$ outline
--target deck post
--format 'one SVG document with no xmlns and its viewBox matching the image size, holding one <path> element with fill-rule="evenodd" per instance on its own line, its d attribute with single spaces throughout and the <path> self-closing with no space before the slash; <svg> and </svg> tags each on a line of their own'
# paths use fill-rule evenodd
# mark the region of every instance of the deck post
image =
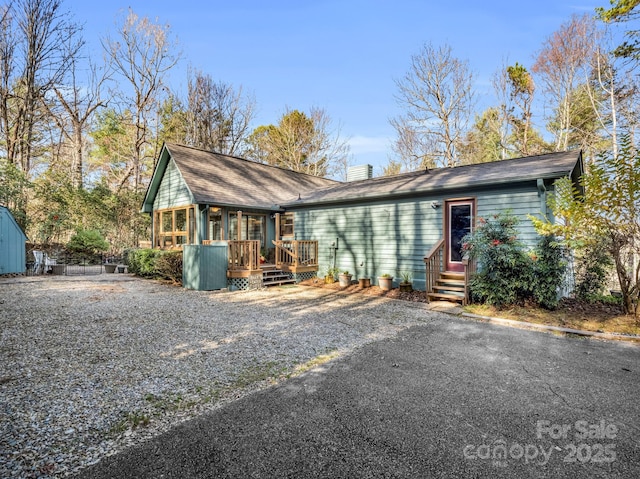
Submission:
<svg viewBox="0 0 640 479">
<path fill-rule="evenodd" d="M 237 214 L 237 240 L 240 241 L 242 240 L 242 233 L 241 235 L 242 229 L 242 211 L 238 209 Z"/>
<path fill-rule="evenodd" d="M 275 238 L 278 242 L 281 239 L 280 234 L 280 213 L 276 213 L 275 216 Z"/>
</svg>

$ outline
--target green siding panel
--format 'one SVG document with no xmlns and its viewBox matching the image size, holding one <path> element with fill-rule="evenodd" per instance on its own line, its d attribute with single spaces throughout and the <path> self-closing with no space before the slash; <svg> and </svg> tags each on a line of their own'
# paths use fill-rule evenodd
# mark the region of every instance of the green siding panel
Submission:
<svg viewBox="0 0 640 479">
<path fill-rule="evenodd" d="M 0 274 L 12 274 L 16 273 L 21 274 L 26 272 L 26 255 L 25 248 L 26 236 L 6 207 L 0 207 Z M 31 260 L 35 259 L 31 256 Z"/>
<path fill-rule="evenodd" d="M 541 216 L 541 200 L 536 185 L 532 184 L 460 193 L 453 196 L 425 196 L 385 202 L 380 201 L 350 205 L 307 207 L 296 208 L 294 226 L 297 239 L 314 239 L 319 241 L 319 251 L 320 275 L 324 274 L 327 268 L 334 264 L 341 270 L 348 270 L 358 277 L 371 277 L 372 283 L 377 284 L 377 276 L 387 272 L 398 278 L 401 272 L 411 272 L 416 289 L 425 289 L 425 267 L 423 258 L 437 241 L 442 238 L 444 229 L 443 218 L 445 199 L 468 197 L 476 198 L 477 206 L 476 217 L 488 217 L 508 210 L 519 218 L 520 239 L 531 248 L 537 240 L 537 235 L 528 215 Z M 436 208 L 431 207 L 435 200 L 442 206 Z M 337 248 L 332 248 L 331 244 L 336 244 Z"/>
<path fill-rule="evenodd" d="M 216 290 L 226 288 L 227 282 L 226 274 L 227 270 L 228 247 L 226 242 L 220 242 L 209 245 L 185 245 L 183 248 L 183 288 L 205 291 Z"/>
<path fill-rule="evenodd" d="M 154 203 L 154 210 L 189 205 L 195 203 L 192 195 L 173 160 L 171 159 L 168 164 L 166 170 L 159 186 L 157 194 Z"/>
</svg>

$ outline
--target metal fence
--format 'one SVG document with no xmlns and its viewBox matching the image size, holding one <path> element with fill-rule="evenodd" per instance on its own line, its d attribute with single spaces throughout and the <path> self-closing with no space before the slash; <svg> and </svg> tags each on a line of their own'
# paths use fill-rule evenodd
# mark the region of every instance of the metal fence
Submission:
<svg viewBox="0 0 640 479">
<path fill-rule="evenodd" d="M 121 262 L 121 258 L 101 256 L 96 256 L 89 258 L 65 256 L 62 255 L 54 259 L 48 258 L 40 264 L 31 261 L 27 262 L 26 275 L 31 276 L 46 274 L 59 275 L 99 275 L 105 273 L 122 273 L 126 272 L 126 267 Z"/>
<path fill-rule="evenodd" d="M 103 265 L 99 264 L 98 265 L 84 264 L 66 264 L 65 267 L 65 275 L 98 275 L 103 273 L 104 271 Z"/>
</svg>

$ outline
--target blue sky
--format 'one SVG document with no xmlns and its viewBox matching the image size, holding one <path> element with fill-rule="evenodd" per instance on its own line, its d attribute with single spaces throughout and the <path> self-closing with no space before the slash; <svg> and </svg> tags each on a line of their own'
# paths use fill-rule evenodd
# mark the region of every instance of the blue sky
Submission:
<svg viewBox="0 0 640 479">
<path fill-rule="evenodd" d="M 492 100 L 491 78 L 502 64 L 518 62 L 529 67 L 545 39 L 574 14 L 593 13 L 597 6 L 608 6 L 608 0 L 539 0 L 535 2 L 458 0 L 453 2 L 408 0 L 324 0 L 270 1 L 236 0 L 218 1 L 113 0 L 97 3 L 82 0 L 64 0 L 63 5 L 73 13 L 76 22 L 84 24 L 86 40 L 99 51 L 99 38 L 115 31 L 117 17 L 130 6 L 136 13 L 170 25 L 183 53 L 182 63 L 170 77 L 170 88 L 186 91 L 186 69 L 190 65 L 220 80 L 253 93 L 257 101 L 258 113 L 254 126 L 276 122 L 287 108 L 307 111 L 313 106 L 324 108 L 343 137 L 350 137 L 352 164 L 372 163 L 378 175 L 391 154 L 390 146 L 395 134 L 388 120 L 400 113 L 394 98 L 397 90 L 394 81 L 407 73 L 411 58 L 426 42 L 451 45 L 454 56 L 467 61 L 476 75 L 476 87 L 482 102 L 490 104 Z"/>
</svg>

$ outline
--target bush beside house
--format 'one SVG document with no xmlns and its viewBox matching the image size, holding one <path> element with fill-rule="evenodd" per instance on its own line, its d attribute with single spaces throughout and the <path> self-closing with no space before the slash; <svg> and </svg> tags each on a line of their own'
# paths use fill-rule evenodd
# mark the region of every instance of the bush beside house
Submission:
<svg viewBox="0 0 640 479">
<path fill-rule="evenodd" d="M 182 251 L 170 251 L 147 248 L 129 250 L 126 255 L 127 259 L 128 271 L 138 276 L 149 278 L 155 278 L 168 280 L 178 284 L 182 283 L 183 256 Z"/>
<path fill-rule="evenodd" d="M 470 286 L 474 300 L 498 307 L 503 307 L 528 301 L 534 301 L 542 307 L 548 309 L 554 309 L 558 303 L 558 293 L 565 272 L 566 264 L 564 260 L 563 248 L 556 242 L 553 236 L 543 236 L 534 250 L 528 252 L 518 238 L 518 219 L 509 213 L 494 214 L 490 219 L 479 218 L 479 225 L 474 232 L 464 237 L 463 248 L 470 258 L 478 262 L 478 272 L 471 278 Z"/>
</svg>

